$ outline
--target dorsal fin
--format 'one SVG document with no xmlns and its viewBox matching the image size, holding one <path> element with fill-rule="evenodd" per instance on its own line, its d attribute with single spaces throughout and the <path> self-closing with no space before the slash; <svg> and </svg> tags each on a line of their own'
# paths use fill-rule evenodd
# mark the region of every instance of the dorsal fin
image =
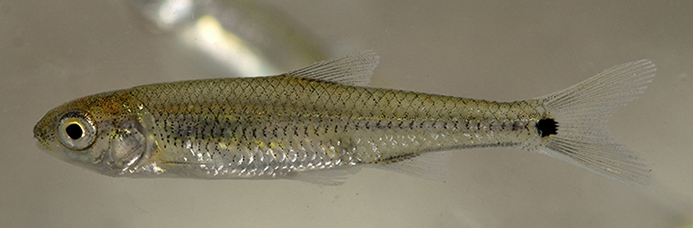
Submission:
<svg viewBox="0 0 693 228">
<path fill-rule="evenodd" d="M 287 75 L 336 83 L 344 85 L 357 86 L 364 86 L 368 85 L 372 76 L 374 70 L 377 66 L 379 62 L 379 57 L 373 50 L 365 50 L 341 57 L 314 63 L 306 67 L 288 72 Z"/>
</svg>

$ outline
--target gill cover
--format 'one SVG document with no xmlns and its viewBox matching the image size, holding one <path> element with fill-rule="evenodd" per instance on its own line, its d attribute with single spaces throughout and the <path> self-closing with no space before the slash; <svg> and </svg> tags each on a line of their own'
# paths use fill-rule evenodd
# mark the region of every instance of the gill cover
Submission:
<svg viewBox="0 0 693 228">
<path fill-rule="evenodd" d="M 135 169 L 139 161 L 147 160 L 142 158 L 148 157 L 149 153 L 148 154 L 149 149 L 147 141 L 147 135 L 141 124 L 136 117 L 129 117 L 116 124 L 115 129 L 110 139 L 109 147 L 103 162 L 116 174 L 130 173 L 135 171 Z"/>
</svg>

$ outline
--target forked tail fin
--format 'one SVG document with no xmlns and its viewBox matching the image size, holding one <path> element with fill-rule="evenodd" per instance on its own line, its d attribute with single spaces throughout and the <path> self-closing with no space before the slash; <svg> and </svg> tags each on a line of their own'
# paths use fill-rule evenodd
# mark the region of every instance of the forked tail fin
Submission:
<svg viewBox="0 0 693 228">
<path fill-rule="evenodd" d="M 652 80 L 655 74 L 656 67 L 650 60 L 640 60 L 616 66 L 567 89 L 538 99 L 544 100 L 544 107 L 550 117 L 554 118 L 558 126 L 556 133 L 542 138 L 542 146 L 539 151 L 611 178 L 644 186 L 648 183 L 650 170 L 647 165 L 630 150 L 624 146 L 616 143 L 609 135 L 606 128 L 606 122 L 618 108 L 624 106 L 645 91 L 646 87 Z"/>
</svg>

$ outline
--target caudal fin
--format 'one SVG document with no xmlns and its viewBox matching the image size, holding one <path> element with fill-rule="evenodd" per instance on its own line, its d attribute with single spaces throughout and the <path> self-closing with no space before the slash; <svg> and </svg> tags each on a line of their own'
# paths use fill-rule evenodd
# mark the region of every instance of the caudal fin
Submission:
<svg viewBox="0 0 693 228">
<path fill-rule="evenodd" d="M 616 66 L 567 89 L 541 98 L 549 115 L 554 118 L 558 126 L 556 133 L 543 138 L 543 146 L 538 150 L 552 156 L 611 178 L 644 186 L 648 183 L 650 170 L 636 154 L 624 146 L 616 143 L 609 135 L 605 124 L 615 111 L 629 102 L 645 91 L 646 87 L 652 80 L 655 74 L 656 67 L 650 60 L 640 60 Z"/>
</svg>

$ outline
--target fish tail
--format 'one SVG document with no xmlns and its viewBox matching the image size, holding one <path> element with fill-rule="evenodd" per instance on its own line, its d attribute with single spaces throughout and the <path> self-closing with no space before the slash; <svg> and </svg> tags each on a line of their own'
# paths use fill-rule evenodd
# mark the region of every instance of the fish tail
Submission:
<svg viewBox="0 0 693 228">
<path fill-rule="evenodd" d="M 604 176 L 629 183 L 640 185 L 648 185 L 650 169 L 633 151 L 620 144 L 615 143 L 613 138 L 609 136 L 605 123 L 619 107 L 624 106 L 645 91 L 646 87 L 652 80 L 655 74 L 656 67 L 650 60 L 640 60 L 616 66 L 586 80 L 565 90 L 540 98 L 548 116 L 537 123 L 537 127 L 542 137 L 542 143 L 538 151 L 587 169 Z"/>
</svg>

